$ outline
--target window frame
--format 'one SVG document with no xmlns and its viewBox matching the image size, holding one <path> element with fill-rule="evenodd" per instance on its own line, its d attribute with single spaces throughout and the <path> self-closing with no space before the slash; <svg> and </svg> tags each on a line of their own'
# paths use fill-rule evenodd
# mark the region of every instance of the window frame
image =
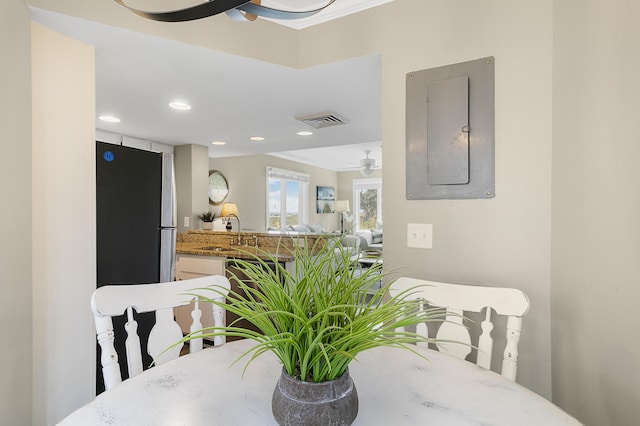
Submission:
<svg viewBox="0 0 640 426">
<path fill-rule="evenodd" d="M 360 204 L 360 195 L 358 191 L 374 189 L 377 191 L 377 199 L 376 214 L 378 219 L 377 223 L 383 223 L 382 210 L 382 178 L 368 178 L 364 179 L 353 179 L 352 188 L 353 186 L 353 204 L 354 208 L 353 213 L 353 220 L 354 232 L 360 232 L 365 230 L 360 228 L 360 220 L 359 216 Z"/>
<path fill-rule="evenodd" d="M 305 173 L 299 172 L 267 166 L 266 171 L 266 204 L 265 229 L 270 230 L 270 180 L 275 179 L 280 180 L 280 230 L 284 230 L 288 225 L 286 222 L 287 217 L 286 212 L 286 195 L 286 182 L 296 182 L 299 184 L 298 197 L 298 215 L 299 225 L 308 223 L 309 213 L 309 187 L 310 175 Z"/>
</svg>

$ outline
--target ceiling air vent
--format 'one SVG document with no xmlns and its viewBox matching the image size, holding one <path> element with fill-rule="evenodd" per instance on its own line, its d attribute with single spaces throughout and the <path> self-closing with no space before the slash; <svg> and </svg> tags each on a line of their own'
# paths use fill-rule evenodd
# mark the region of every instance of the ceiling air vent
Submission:
<svg viewBox="0 0 640 426">
<path fill-rule="evenodd" d="M 320 128 L 328 127 L 345 124 L 349 122 L 347 119 L 334 112 L 323 112 L 309 115 L 301 116 L 296 116 L 295 119 L 303 122 L 312 127 L 317 129 Z"/>
</svg>

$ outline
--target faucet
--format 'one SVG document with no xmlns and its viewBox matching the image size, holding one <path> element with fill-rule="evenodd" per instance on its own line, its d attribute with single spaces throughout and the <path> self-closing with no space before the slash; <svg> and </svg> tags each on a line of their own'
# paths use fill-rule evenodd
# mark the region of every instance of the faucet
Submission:
<svg viewBox="0 0 640 426">
<path fill-rule="evenodd" d="M 239 217 L 235 214 L 232 213 L 227 216 L 229 221 L 231 220 L 231 217 L 235 217 L 238 223 L 238 235 L 236 245 L 241 245 L 241 233 L 240 221 Z"/>
</svg>

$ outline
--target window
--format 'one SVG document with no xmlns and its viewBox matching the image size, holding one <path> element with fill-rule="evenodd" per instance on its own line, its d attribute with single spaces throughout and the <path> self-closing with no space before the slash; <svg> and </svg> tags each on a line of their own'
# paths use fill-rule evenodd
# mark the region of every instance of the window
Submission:
<svg viewBox="0 0 640 426">
<path fill-rule="evenodd" d="M 353 179 L 354 203 L 354 225 L 356 231 L 372 229 L 378 229 L 382 224 L 382 178 L 375 178 L 373 179 Z"/>
<path fill-rule="evenodd" d="M 268 167 L 267 170 L 267 198 L 268 202 L 267 215 L 267 229 L 283 229 L 290 225 L 294 226 L 306 223 L 308 222 L 308 189 L 309 175 L 301 173 Z"/>
</svg>

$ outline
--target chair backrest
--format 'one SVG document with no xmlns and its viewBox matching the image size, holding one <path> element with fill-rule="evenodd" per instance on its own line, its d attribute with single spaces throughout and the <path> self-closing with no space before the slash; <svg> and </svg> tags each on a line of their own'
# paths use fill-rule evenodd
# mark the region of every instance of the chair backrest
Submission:
<svg viewBox="0 0 640 426">
<path fill-rule="evenodd" d="M 188 305 L 195 298 L 194 293 L 223 302 L 230 288 L 230 281 L 221 274 L 192 279 L 172 282 L 148 284 L 110 285 L 100 287 L 92 294 L 91 305 L 94 317 L 98 342 L 101 348 L 101 363 L 106 390 L 111 388 L 122 381 L 118 357 L 114 344 L 115 336 L 112 318 L 127 314 L 125 347 L 129 377 L 135 376 L 143 370 L 140 338 L 137 332 L 138 325 L 133 316 L 133 309 L 138 313 L 155 312 L 155 323 L 147 339 L 147 351 L 157 365 L 178 357 L 183 345 L 178 345 L 167 351 L 164 350 L 183 338 L 182 330 L 175 321 L 173 308 Z M 202 313 L 196 300 L 191 316 L 193 321 L 190 327 L 191 333 L 203 328 L 200 319 Z M 224 326 L 224 309 L 214 304 L 210 304 L 213 310 L 214 326 Z M 201 350 L 203 346 L 201 338 L 190 341 L 190 352 Z M 214 346 L 226 343 L 224 337 L 215 337 Z M 203 289 L 214 287 L 220 294 Z"/>
<path fill-rule="evenodd" d="M 501 374 L 512 381 L 516 379 L 518 352 L 518 343 L 521 334 L 522 318 L 529 310 L 529 300 L 525 293 L 516 289 L 453 284 L 428 281 L 405 277 L 401 277 L 392 284 L 390 294 L 394 296 L 403 291 L 408 291 L 408 298 L 422 300 L 421 309 L 425 309 L 429 306 L 446 308 L 446 320 L 440 324 L 435 338 L 463 343 L 437 343 L 438 350 L 444 351 L 464 360 L 472 351 L 473 347 L 477 348 L 477 365 L 490 370 L 494 342 L 491 333 L 494 327 L 491 312 L 507 317 L 506 332 L 506 343 L 503 356 Z M 463 323 L 463 316 L 465 312 L 481 313 L 485 309 L 484 319 L 481 323 L 481 332 L 476 343 L 472 342 L 469 330 Z M 428 332 L 427 324 L 420 324 L 416 332 L 426 336 Z"/>
</svg>

